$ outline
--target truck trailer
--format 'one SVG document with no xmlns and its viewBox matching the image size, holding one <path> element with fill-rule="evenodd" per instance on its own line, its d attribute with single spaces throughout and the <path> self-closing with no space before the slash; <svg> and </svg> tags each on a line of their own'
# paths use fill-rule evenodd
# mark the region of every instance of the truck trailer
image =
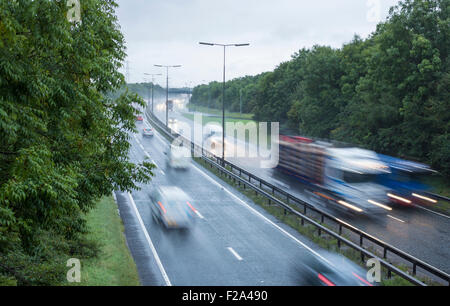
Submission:
<svg viewBox="0 0 450 306">
<path fill-rule="evenodd" d="M 388 204 L 390 203 L 388 195 L 391 190 L 379 183 L 378 177 L 390 172 L 389 167 L 379 159 L 375 152 L 354 147 L 338 147 L 329 142 L 319 141 L 304 137 L 280 135 L 279 146 L 279 158 L 278 169 L 298 179 L 304 184 L 306 189 L 310 191 L 328 205 L 354 213 L 361 214 L 385 213 L 393 209 Z"/>
</svg>

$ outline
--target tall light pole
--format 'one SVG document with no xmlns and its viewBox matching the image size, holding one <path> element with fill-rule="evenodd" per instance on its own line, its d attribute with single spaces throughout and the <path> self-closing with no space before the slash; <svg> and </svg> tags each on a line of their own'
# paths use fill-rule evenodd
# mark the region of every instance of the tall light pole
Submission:
<svg viewBox="0 0 450 306">
<path fill-rule="evenodd" d="M 166 68 L 166 76 L 167 74 L 166 83 L 166 126 L 168 126 L 168 87 L 168 82 L 169 78 L 168 76 L 169 72 L 169 68 L 177 68 L 182 66 L 180 65 L 156 65 L 156 64 L 153 66 L 159 67 Z"/>
<path fill-rule="evenodd" d="M 224 163 L 225 157 L 224 153 L 225 151 L 225 71 L 226 71 L 225 67 L 226 51 L 226 47 L 232 46 L 236 47 L 247 46 L 251 45 L 249 43 L 233 44 L 224 44 L 212 43 L 204 42 L 200 42 L 198 43 L 202 45 L 213 46 L 219 46 L 223 47 L 223 83 L 222 104 L 222 163 Z"/>
<path fill-rule="evenodd" d="M 151 94 L 151 98 L 152 107 L 151 109 L 153 115 L 154 109 L 154 78 L 155 76 L 159 76 L 163 74 L 156 74 L 144 73 L 144 75 L 147 75 L 152 77 Z"/>
</svg>

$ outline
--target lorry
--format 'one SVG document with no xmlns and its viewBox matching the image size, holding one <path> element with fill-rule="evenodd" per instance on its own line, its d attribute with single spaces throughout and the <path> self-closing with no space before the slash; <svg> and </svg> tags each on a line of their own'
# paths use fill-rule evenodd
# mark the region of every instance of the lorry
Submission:
<svg viewBox="0 0 450 306">
<path fill-rule="evenodd" d="M 354 147 L 340 147 L 328 142 L 318 141 L 305 137 L 280 135 L 278 162 L 278 169 L 300 180 L 304 184 L 306 189 L 323 203 L 352 213 L 361 214 L 385 213 L 393 209 L 388 204 L 390 203 L 388 195 L 390 191 L 387 187 L 380 184 L 377 180 L 380 175 L 390 173 L 389 167 L 379 159 L 375 152 Z"/>
<path fill-rule="evenodd" d="M 378 179 L 379 183 L 392 190 L 392 191 L 389 195 L 391 202 L 405 206 L 412 206 L 415 204 L 431 206 L 438 202 L 430 192 L 430 187 L 424 182 L 427 177 L 437 172 L 427 165 L 422 163 L 406 160 L 382 154 L 378 154 L 379 159 L 388 165 L 391 171 L 392 172 L 379 176 Z"/>
</svg>

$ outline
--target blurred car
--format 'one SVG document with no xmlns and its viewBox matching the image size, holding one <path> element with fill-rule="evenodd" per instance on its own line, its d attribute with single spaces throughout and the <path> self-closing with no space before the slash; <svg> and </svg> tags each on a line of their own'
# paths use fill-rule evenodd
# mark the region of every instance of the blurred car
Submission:
<svg viewBox="0 0 450 306">
<path fill-rule="evenodd" d="M 335 286 L 373 286 L 374 284 L 370 283 L 366 278 L 367 271 L 366 271 L 360 266 L 341 255 L 323 251 L 319 253 L 326 261 L 316 256 L 307 256 L 303 261 L 304 270 L 302 274 L 309 280 L 308 282 L 312 285 Z"/>
<path fill-rule="evenodd" d="M 194 224 L 195 220 L 194 216 L 195 210 L 191 203 L 191 199 L 184 191 L 177 187 L 171 186 L 160 186 L 155 188 L 151 195 L 152 201 L 151 209 L 153 218 L 159 223 L 164 225 L 167 228 L 182 228 L 186 229 L 191 227 Z"/>
<path fill-rule="evenodd" d="M 172 117 L 170 119 L 169 117 L 168 124 L 176 124 L 177 123 L 177 119 Z"/>
<path fill-rule="evenodd" d="M 147 127 L 149 128 L 144 128 L 143 130 L 143 134 L 144 138 L 146 136 L 153 136 L 154 134 L 153 128 L 151 127 Z"/>
<path fill-rule="evenodd" d="M 136 117 L 136 121 L 141 122 L 143 122 L 143 116 L 139 115 Z"/>
<path fill-rule="evenodd" d="M 170 147 L 168 154 L 168 158 L 169 166 L 173 168 L 184 169 L 188 168 L 191 162 L 191 157 L 192 157 L 190 149 L 186 147 L 181 143 L 182 144 L 178 145 L 171 144 Z"/>
</svg>

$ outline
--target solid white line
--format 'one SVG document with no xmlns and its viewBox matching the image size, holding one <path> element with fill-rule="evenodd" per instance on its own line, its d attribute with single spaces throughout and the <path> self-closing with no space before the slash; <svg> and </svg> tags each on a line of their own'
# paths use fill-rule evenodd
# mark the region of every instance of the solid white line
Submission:
<svg viewBox="0 0 450 306">
<path fill-rule="evenodd" d="M 135 203 L 133 198 L 130 192 L 128 192 L 128 195 L 139 222 L 143 231 L 149 246 L 154 256 L 159 269 L 162 275 L 167 286 L 172 286 L 172 285 L 164 268 L 157 252 L 150 237 L 146 228 L 145 227 L 141 217 Z"/>
<path fill-rule="evenodd" d="M 389 217 L 400 222 L 404 223 L 406 222 L 402 220 L 397 218 L 390 215 L 386 215 Z"/>
<path fill-rule="evenodd" d="M 244 260 L 243 259 L 233 248 L 229 247 L 227 249 L 240 261 Z"/>
<path fill-rule="evenodd" d="M 285 235 L 293 240 L 302 246 L 316 256 L 320 258 L 326 262 L 332 265 L 332 263 L 302 242 L 289 233 L 273 222 L 256 210 L 249 205 L 244 201 L 231 192 L 222 185 L 216 181 L 202 170 L 193 164 L 194 168 L 211 181 L 233 197 L 242 205 L 248 209 L 254 214 L 259 217 L 280 231 Z"/>
<path fill-rule="evenodd" d="M 434 214 L 447 218 L 450 218 L 450 216 L 445 215 L 437 212 L 415 204 L 414 206 L 418 208 L 422 209 L 431 213 Z"/>
</svg>

